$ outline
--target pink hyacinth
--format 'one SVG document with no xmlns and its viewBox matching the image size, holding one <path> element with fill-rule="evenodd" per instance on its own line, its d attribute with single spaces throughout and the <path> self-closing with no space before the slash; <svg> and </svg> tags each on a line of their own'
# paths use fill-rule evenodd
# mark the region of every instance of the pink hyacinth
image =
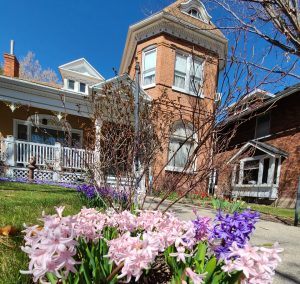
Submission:
<svg viewBox="0 0 300 284">
<path fill-rule="evenodd" d="M 235 241 L 230 249 L 231 253 L 229 255 L 228 260 L 226 260 L 226 264 L 222 267 L 223 271 L 230 273 L 234 271 L 242 271 L 245 277 L 241 283 L 244 284 L 267 284 L 272 283 L 272 278 L 275 274 L 275 270 L 281 260 L 278 254 L 284 250 L 280 248 L 276 242 L 273 247 L 269 248 L 259 247 L 252 247 L 249 243 L 243 248 L 239 248 Z"/>
<path fill-rule="evenodd" d="M 190 257 L 193 255 L 191 254 L 187 254 L 186 252 L 186 248 L 182 246 L 177 246 L 179 247 L 176 247 L 177 252 L 173 253 L 171 253 L 168 255 L 175 257 L 176 257 L 177 261 L 183 261 L 181 262 L 186 263 L 185 257 L 186 259 L 186 257 Z"/>
<path fill-rule="evenodd" d="M 66 278 L 69 272 L 76 272 L 75 266 L 78 262 L 75 261 L 74 257 L 76 253 L 76 245 L 74 229 L 75 218 L 71 217 L 62 217 L 63 206 L 58 208 L 56 208 L 57 214 L 52 216 L 44 216 L 42 220 L 44 221 L 44 226 L 43 228 L 36 226 L 27 228 L 24 232 L 26 233 L 25 240 L 25 246 L 21 248 L 30 257 L 29 270 L 20 272 L 27 274 L 32 274 L 34 282 L 44 279 L 46 273 L 52 273 L 59 278 Z"/>
<path fill-rule="evenodd" d="M 119 278 L 127 277 L 127 281 L 128 283 L 133 276 L 137 281 L 142 274 L 144 269 L 150 268 L 150 265 L 154 260 L 158 253 L 159 247 L 158 245 L 151 246 L 151 242 L 147 239 L 143 240 L 139 237 L 131 237 L 129 231 L 118 238 L 108 242 L 109 246 L 109 251 L 107 257 L 109 257 L 111 261 L 118 265 L 122 263 L 124 264 L 122 268 L 121 273 L 118 277 Z"/>
<path fill-rule="evenodd" d="M 91 241 L 95 242 L 101 238 L 102 238 L 102 231 L 106 224 L 107 220 L 107 216 L 103 214 L 98 212 L 96 209 L 92 208 L 88 209 L 89 208 L 84 208 L 82 209 L 81 209 L 80 213 L 75 216 L 76 218 L 76 223 L 74 228 L 76 235 L 76 237 L 80 237 L 87 241 Z"/>
<path fill-rule="evenodd" d="M 188 267 L 185 271 L 186 271 L 186 275 L 192 280 L 194 284 L 200 284 L 204 283 L 204 279 L 205 279 L 207 273 L 199 274 L 195 273 L 192 269 Z M 182 283 L 182 284 L 186 284 L 187 282 L 183 280 Z"/>
</svg>

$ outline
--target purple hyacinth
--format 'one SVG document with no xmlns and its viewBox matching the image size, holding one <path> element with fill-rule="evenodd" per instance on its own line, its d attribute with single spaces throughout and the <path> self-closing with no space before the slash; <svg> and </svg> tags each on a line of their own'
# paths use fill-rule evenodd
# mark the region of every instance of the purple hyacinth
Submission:
<svg viewBox="0 0 300 284">
<path fill-rule="evenodd" d="M 33 184 L 46 185 L 57 186 L 61 187 L 74 189 L 77 188 L 77 184 L 73 183 L 68 183 L 56 182 L 47 180 L 43 180 L 37 179 L 33 181 L 29 181 L 27 178 L 14 178 L 0 177 L 0 182 L 8 182 L 27 183 Z"/>
<path fill-rule="evenodd" d="M 192 221 L 194 225 L 195 231 L 195 237 L 197 241 L 201 241 L 207 239 L 208 234 L 209 232 L 210 224 L 210 220 L 212 220 L 208 217 L 204 217 L 198 216 L 196 217 L 198 218 Z"/>
<path fill-rule="evenodd" d="M 259 218 L 259 212 L 253 212 L 249 210 L 246 210 L 241 213 L 236 212 L 232 215 L 228 214 L 224 215 L 219 210 L 214 221 L 213 228 L 210 233 L 209 239 L 212 244 L 214 248 L 215 253 L 218 258 L 226 259 L 227 256 L 230 251 L 229 249 L 234 241 L 240 248 L 244 247 L 246 243 L 250 238 L 250 234 L 254 231 L 256 224 Z"/>
<path fill-rule="evenodd" d="M 119 190 L 109 187 L 99 187 L 99 188 L 92 184 L 83 184 L 79 186 L 78 185 L 77 190 L 80 194 L 81 193 L 87 198 L 91 200 L 98 197 L 99 196 L 103 198 L 107 198 L 116 201 L 125 202 L 128 200 L 128 196 L 126 192 L 121 190 Z"/>
</svg>

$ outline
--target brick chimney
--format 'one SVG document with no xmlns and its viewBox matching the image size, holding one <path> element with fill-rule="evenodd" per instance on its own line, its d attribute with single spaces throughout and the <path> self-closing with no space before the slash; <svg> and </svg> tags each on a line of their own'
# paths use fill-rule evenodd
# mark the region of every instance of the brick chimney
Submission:
<svg viewBox="0 0 300 284">
<path fill-rule="evenodd" d="M 14 42 L 15 41 L 11 40 L 10 53 L 4 53 L 4 60 L 3 73 L 5 76 L 12 77 L 19 77 L 19 63 L 15 55 L 14 54 Z"/>
</svg>

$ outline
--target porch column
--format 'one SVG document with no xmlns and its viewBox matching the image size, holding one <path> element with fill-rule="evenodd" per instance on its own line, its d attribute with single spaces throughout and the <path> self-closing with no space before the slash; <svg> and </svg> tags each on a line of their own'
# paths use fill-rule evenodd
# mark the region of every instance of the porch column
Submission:
<svg viewBox="0 0 300 284">
<path fill-rule="evenodd" d="M 8 167 L 7 174 L 9 177 L 13 177 L 13 171 L 12 167 L 16 166 L 16 150 L 15 139 L 14 137 L 9 135 L 5 140 L 6 148 L 6 153 L 7 157 L 6 162 L 5 162 Z"/>
<path fill-rule="evenodd" d="M 100 156 L 101 150 L 101 131 L 103 123 L 103 121 L 102 120 L 98 118 L 95 122 L 95 156 L 93 168 L 95 181 L 98 186 L 102 185 L 101 184 L 101 154 Z"/>
<path fill-rule="evenodd" d="M 63 151 L 61 143 L 57 142 L 55 142 L 54 159 L 54 169 L 53 180 L 58 182 L 60 179 L 60 172 L 62 169 L 62 159 Z"/>
<path fill-rule="evenodd" d="M 240 164 L 239 179 L 239 183 L 238 181 L 239 185 L 241 185 L 243 184 L 244 174 L 244 162 L 242 161 L 241 160 Z"/>
<path fill-rule="evenodd" d="M 275 164 L 275 157 L 271 157 L 273 158 L 270 158 L 270 162 L 271 164 L 268 171 L 268 182 L 267 180 L 268 185 L 272 185 L 274 180 Z"/>
</svg>

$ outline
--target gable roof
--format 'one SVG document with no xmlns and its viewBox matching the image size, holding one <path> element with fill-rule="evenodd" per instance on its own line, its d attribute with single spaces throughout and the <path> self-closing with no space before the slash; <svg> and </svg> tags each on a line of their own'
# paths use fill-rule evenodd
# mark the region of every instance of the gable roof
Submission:
<svg viewBox="0 0 300 284">
<path fill-rule="evenodd" d="M 224 34 L 211 22 L 211 18 L 202 2 L 199 0 L 178 0 L 163 9 L 164 12 L 169 13 L 169 14 L 174 16 L 179 20 L 191 23 L 192 24 L 196 27 L 202 30 L 206 30 L 212 33 L 221 37 L 225 38 Z M 182 12 L 182 9 L 185 5 L 193 7 L 193 6 L 198 7 L 202 10 L 203 10 L 206 15 L 208 19 L 208 22 L 201 21 L 200 19 L 193 17 L 186 13 Z"/>
<path fill-rule="evenodd" d="M 280 157 L 278 156 L 284 157 L 288 157 L 288 153 L 284 151 L 269 144 L 262 142 L 254 140 L 248 142 L 242 147 L 240 149 L 227 163 L 228 164 L 234 161 L 235 160 L 244 152 L 250 147 L 253 147 L 273 157 Z"/>
<path fill-rule="evenodd" d="M 88 62 L 85 58 L 81 58 L 76 60 L 75 60 L 59 66 L 59 70 L 63 77 L 64 70 L 65 71 L 70 72 L 75 74 L 89 77 L 100 80 L 104 80 L 104 77 Z"/>
</svg>

